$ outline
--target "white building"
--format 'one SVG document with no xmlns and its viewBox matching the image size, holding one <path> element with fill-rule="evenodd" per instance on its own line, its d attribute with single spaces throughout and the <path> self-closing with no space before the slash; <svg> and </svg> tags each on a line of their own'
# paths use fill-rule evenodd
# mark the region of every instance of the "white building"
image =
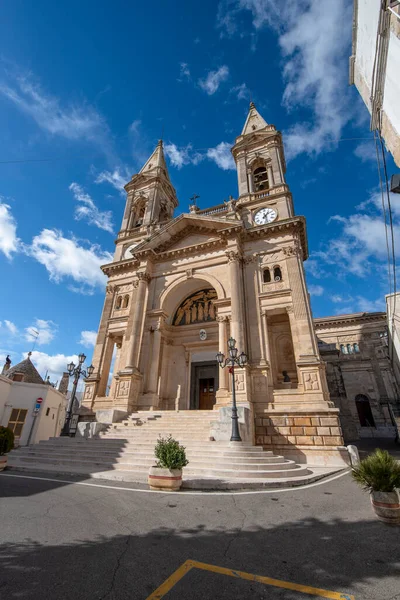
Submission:
<svg viewBox="0 0 400 600">
<path fill-rule="evenodd" d="M 0 376 L 0 425 L 8 427 L 13 430 L 16 440 L 16 445 L 24 445 L 36 443 L 59 435 L 64 422 L 67 403 L 66 396 L 48 384 L 45 384 L 28 356 L 28 358 L 11 368 L 5 371 Z M 40 409 L 35 412 L 35 406 L 40 403 Z"/>
<path fill-rule="evenodd" d="M 388 149 L 392 154 L 397 165 L 400 166 L 400 14 L 400 0 L 354 0 L 352 55 L 350 59 L 350 83 L 355 84 L 371 115 L 371 129 L 379 129 Z"/>
</svg>

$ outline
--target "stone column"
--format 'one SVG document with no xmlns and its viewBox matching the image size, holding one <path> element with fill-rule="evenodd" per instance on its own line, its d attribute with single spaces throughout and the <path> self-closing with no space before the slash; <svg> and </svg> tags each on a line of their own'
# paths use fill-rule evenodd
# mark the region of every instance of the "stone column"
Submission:
<svg viewBox="0 0 400 600">
<path fill-rule="evenodd" d="M 104 351 L 101 366 L 100 380 L 98 385 L 97 394 L 98 396 L 102 397 L 106 396 L 106 391 L 110 369 L 114 348 L 115 341 L 110 335 L 106 339 L 104 346 Z"/>
<path fill-rule="evenodd" d="M 268 330 L 268 315 L 267 311 L 262 311 L 261 316 L 262 314 L 262 322 L 264 342 L 264 346 L 262 349 L 262 358 L 266 358 L 265 359 L 270 366 L 271 363 L 270 348 Z M 265 347 L 265 351 L 264 353 L 264 349 Z"/>
<path fill-rule="evenodd" d="M 153 338 L 151 360 L 149 367 L 150 374 L 148 384 L 148 393 L 157 394 L 158 390 L 159 360 L 160 362 L 161 342 L 162 338 L 161 329 L 161 318 L 152 334 Z"/>
<path fill-rule="evenodd" d="M 272 166 L 270 165 L 268 165 L 267 169 L 268 173 L 268 177 L 269 185 L 270 188 L 274 186 L 274 180 Z"/>
<path fill-rule="evenodd" d="M 248 188 L 250 193 L 254 193 L 254 184 L 253 180 L 252 171 L 248 169 L 247 174 L 248 184 Z"/>
<path fill-rule="evenodd" d="M 246 351 L 244 347 L 244 324 L 242 307 L 240 273 L 240 265 L 239 267 L 240 256 L 238 252 L 232 251 L 227 251 L 229 275 L 231 291 L 231 335 L 235 338 L 237 347 L 239 352 Z"/>
<path fill-rule="evenodd" d="M 227 318 L 224 316 L 217 317 L 219 329 L 219 351 L 220 351 L 227 355 Z M 220 368 L 219 375 L 219 389 L 225 393 L 226 393 L 228 389 L 227 380 L 227 373 L 225 368 Z"/>
<path fill-rule="evenodd" d="M 126 365 L 126 369 L 132 369 L 137 371 L 138 369 L 140 350 L 140 345 L 142 325 L 145 313 L 146 305 L 145 306 L 148 284 L 151 277 L 146 273 L 141 272 L 137 273 L 138 279 L 137 286 L 138 290 L 135 299 L 135 306 L 132 325 L 132 330 L 128 358 L 128 364 Z"/>
</svg>

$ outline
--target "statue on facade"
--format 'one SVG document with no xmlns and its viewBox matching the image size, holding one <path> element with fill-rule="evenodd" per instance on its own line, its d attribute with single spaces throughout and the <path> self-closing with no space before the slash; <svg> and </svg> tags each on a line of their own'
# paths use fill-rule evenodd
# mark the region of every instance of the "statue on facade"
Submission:
<svg viewBox="0 0 400 600">
<path fill-rule="evenodd" d="M 10 355 L 7 355 L 5 361 L 2 371 L 2 375 L 3 375 L 8 371 L 10 367 L 12 362 L 9 356 Z"/>
</svg>

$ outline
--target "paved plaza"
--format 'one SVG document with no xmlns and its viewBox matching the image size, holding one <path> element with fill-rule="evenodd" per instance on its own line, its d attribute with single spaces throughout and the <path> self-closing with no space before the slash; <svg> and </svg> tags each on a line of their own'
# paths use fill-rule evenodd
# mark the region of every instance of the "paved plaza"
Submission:
<svg viewBox="0 0 400 600">
<path fill-rule="evenodd" d="M 312 598 L 391 600 L 400 599 L 400 569 L 399 530 L 379 523 L 371 511 L 368 495 L 358 489 L 346 473 L 305 488 L 244 493 L 208 493 L 186 492 L 174 494 L 148 492 L 143 486 L 89 480 L 81 481 L 69 476 L 57 477 L 36 473 L 30 478 L 23 474 L 9 471 L 0 475 L 1 552 L 0 559 L 0 597 L 31 600 L 94 599 L 102 600 L 193 599 L 241 599 L 298 600 Z"/>
</svg>

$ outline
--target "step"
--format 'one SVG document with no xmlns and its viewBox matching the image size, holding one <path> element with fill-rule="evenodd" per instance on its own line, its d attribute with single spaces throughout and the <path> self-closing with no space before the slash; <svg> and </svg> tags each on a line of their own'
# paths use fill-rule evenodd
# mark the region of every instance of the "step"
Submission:
<svg viewBox="0 0 400 600">
<path fill-rule="evenodd" d="M 150 455 L 142 456 L 122 456 L 116 457 L 100 455 L 88 456 L 74 455 L 63 453 L 57 453 L 53 452 L 50 457 L 46 453 L 35 451 L 21 453 L 21 452 L 11 458 L 24 460 L 36 459 L 47 462 L 55 461 L 73 461 L 79 463 L 86 464 L 90 463 L 116 466 L 117 465 L 134 465 L 139 467 L 143 464 L 147 468 L 151 466 L 155 463 L 155 457 Z M 191 468 L 220 468 L 225 467 L 239 469 L 259 470 L 265 469 L 270 470 L 286 468 L 291 469 L 296 468 L 296 462 L 285 460 L 282 456 L 273 461 L 268 458 L 250 462 L 246 459 L 236 460 L 229 458 L 223 458 L 219 457 L 212 459 L 206 457 L 204 458 L 190 458 L 189 464 Z"/>
<path fill-rule="evenodd" d="M 200 477 L 209 477 L 255 479 L 293 477 L 301 475 L 309 474 L 309 470 L 305 467 L 296 466 L 296 469 L 289 469 L 239 470 L 235 469 L 219 468 L 212 469 L 208 468 L 192 468 L 188 467 L 184 469 L 184 474 Z M 71 459 L 55 460 L 50 458 L 37 460 L 37 457 L 22 457 L 17 460 L 13 459 L 9 460 L 9 467 L 16 467 L 30 464 L 45 470 L 48 468 L 66 472 L 65 469 L 72 469 L 72 472 L 78 472 L 90 474 L 100 470 L 104 471 L 107 467 L 107 463 L 100 463 L 80 461 L 75 461 Z M 141 465 L 139 466 L 135 465 L 119 464 L 110 466 L 114 467 L 108 471 L 112 472 L 116 470 L 133 473 L 140 473 L 146 477 L 148 473 L 149 466 Z"/>
<path fill-rule="evenodd" d="M 313 469 L 308 475 L 297 475 L 288 479 L 282 478 L 269 478 L 264 480 L 258 479 L 245 479 L 239 478 L 230 480 L 225 478 L 211 477 L 199 477 L 184 473 L 183 480 L 182 489 L 199 490 L 203 489 L 208 491 L 217 490 L 227 491 L 232 490 L 247 490 L 274 489 L 296 487 L 312 483 L 335 473 L 341 469 L 335 468 L 321 468 L 319 469 Z M 147 474 L 142 472 L 112 471 L 100 471 L 93 473 L 87 473 L 87 471 L 78 468 L 70 469 L 61 469 L 57 467 L 46 466 L 46 473 L 50 476 L 51 474 L 58 475 L 79 475 L 93 479 L 98 479 L 111 482 L 114 481 L 130 483 L 147 483 Z M 39 475 L 43 473 L 43 468 L 39 465 L 22 465 L 10 467 L 10 471 L 28 472 L 32 477 L 36 473 Z"/>
<path fill-rule="evenodd" d="M 264 456 L 259 454 L 240 454 L 220 452 L 204 452 L 200 453 L 196 452 L 186 452 L 190 462 L 197 461 L 208 462 L 206 461 L 230 462 L 236 464 L 257 464 L 261 462 L 264 464 L 273 464 L 284 461 L 283 456 L 273 455 L 268 455 Z M 117 453 L 106 450 L 86 450 L 83 454 L 80 449 L 72 448 L 74 449 L 53 448 L 51 452 L 51 456 L 75 456 L 88 458 L 93 457 L 105 459 L 135 459 L 146 460 L 148 459 L 155 460 L 154 453 L 147 451 L 124 451 Z M 17 450 L 18 456 L 49 456 L 48 449 L 44 448 L 28 448 Z"/>
</svg>

